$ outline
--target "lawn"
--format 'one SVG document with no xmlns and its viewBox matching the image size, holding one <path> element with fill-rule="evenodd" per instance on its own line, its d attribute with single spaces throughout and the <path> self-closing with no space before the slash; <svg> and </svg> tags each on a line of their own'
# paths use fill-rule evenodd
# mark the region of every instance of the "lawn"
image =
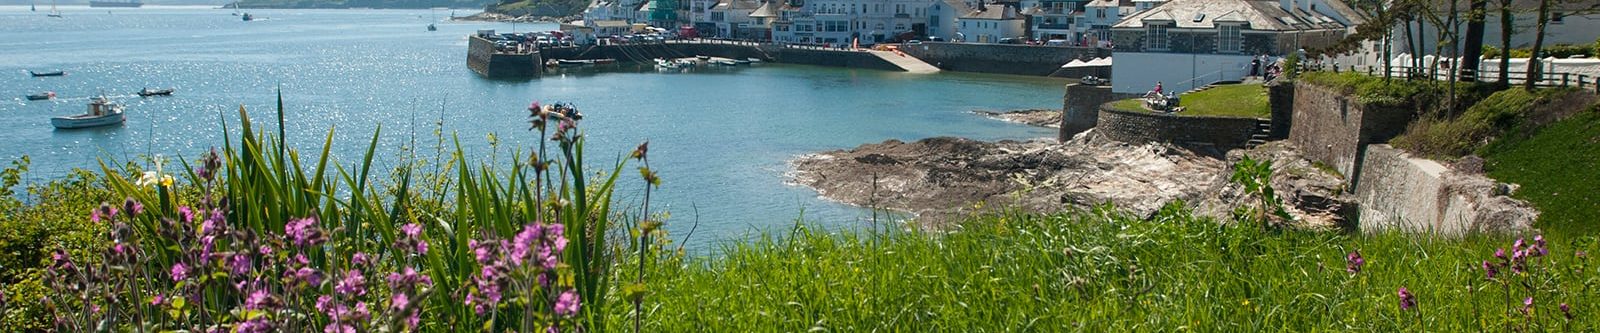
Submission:
<svg viewBox="0 0 1600 333">
<path fill-rule="evenodd" d="M 1593 235 L 1600 227 L 1595 214 L 1600 211 L 1600 177 L 1596 170 L 1600 170 L 1600 107 L 1592 109 L 1544 128 L 1530 137 L 1512 136 L 1496 142 L 1483 150 L 1489 175 L 1498 180 L 1522 185 L 1513 196 L 1531 202 L 1541 213 L 1537 226 L 1551 233 L 1573 235 Z"/>
<path fill-rule="evenodd" d="M 1270 113 L 1267 90 L 1260 84 L 1233 84 L 1217 86 L 1203 91 L 1182 95 L 1180 103 L 1186 109 L 1178 115 L 1263 118 L 1270 118 Z M 1114 101 L 1112 105 L 1116 109 L 1131 110 L 1145 110 L 1140 99 L 1134 98 Z"/>
</svg>

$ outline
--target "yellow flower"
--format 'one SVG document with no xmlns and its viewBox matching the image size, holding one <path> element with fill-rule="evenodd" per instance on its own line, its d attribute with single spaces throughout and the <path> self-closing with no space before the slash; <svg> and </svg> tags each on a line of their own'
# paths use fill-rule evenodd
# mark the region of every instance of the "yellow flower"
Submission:
<svg viewBox="0 0 1600 333">
<path fill-rule="evenodd" d="M 172 187 L 175 178 L 170 175 L 163 175 L 160 180 L 160 182 L 161 186 L 166 187 Z"/>
</svg>

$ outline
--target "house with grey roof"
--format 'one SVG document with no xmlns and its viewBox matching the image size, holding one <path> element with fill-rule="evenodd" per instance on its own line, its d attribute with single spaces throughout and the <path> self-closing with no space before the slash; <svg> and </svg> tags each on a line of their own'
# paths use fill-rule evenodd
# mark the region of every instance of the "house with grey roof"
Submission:
<svg viewBox="0 0 1600 333">
<path fill-rule="evenodd" d="M 1365 21 L 1364 17 L 1339 0 L 1173 0 L 1125 18 L 1111 27 L 1111 35 L 1116 52 L 1159 52 L 1213 54 L 1264 54 L 1281 55 L 1301 49 L 1322 47 L 1335 44 L 1352 31 L 1354 26 Z"/>
<path fill-rule="evenodd" d="M 996 43 L 1005 38 L 1022 38 L 1026 36 L 1025 26 L 1027 21 L 1026 16 L 1021 15 L 1015 7 L 1002 4 L 986 4 L 966 13 L 958 18 L 958 34 L 962 36 L 965 42 L 986 43 Z"/>
</svg>

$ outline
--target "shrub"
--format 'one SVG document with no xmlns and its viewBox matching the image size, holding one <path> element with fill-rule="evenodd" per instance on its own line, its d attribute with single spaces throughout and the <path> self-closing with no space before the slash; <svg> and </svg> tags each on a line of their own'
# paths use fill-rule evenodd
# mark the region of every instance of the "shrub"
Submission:
<svg viewBox="0 0 1600 333">
<path fill-rule="evenodd" d="M 1534 92 L 1518 89 L 1510 89 L 1495 93 L 1469 108 L 1462 115 L 1436 114 L 1425 117 L 1409 125 L 1406 132 L 1392 141 L 1394 145 L 1414 153 L 1432 158 L 1452 159 L 1470 154 L 1504 134 L 1521 125 L 1531 111 L 1538 106 L 1571 91 L 1566 89 L 1545 89 Z"/>
</svg>

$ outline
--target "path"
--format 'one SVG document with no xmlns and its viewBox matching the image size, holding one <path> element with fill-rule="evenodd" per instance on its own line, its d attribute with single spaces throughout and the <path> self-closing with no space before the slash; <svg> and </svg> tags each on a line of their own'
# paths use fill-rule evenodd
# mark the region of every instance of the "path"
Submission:
<svg viewBox="0 0 1600 333">
<path fill-rule="evenodd" d="M 921 60 L 898 52 L 873 50 L 869 50 L 868 52 L 884 60 L 901 68 L 907 72 L 920 74 L 937 73 L 940 69 Z"/>
</svg>

